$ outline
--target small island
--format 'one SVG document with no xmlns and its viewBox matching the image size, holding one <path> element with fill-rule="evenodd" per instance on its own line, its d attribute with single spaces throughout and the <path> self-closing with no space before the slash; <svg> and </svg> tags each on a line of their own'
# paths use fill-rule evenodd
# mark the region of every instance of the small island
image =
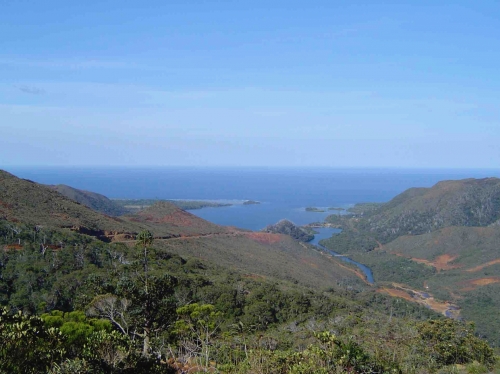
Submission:
<svg viewBox="0 0 500 374">
<path fill-rule="evenodd" d="M 205 208 L 227 207 L 233 205 L 228 203 L 221 203 L 212 201 L 194 200 L 173 200 L 151 199 L 112 199 L 114 203 L 115 203 L 125 209 L 130 213 L 135 213 L 139 211 L 147 208 L 155 204 L 156 202 L 165 201 L 169 202 L 184 210 L 195 210 Z"/>
<path fill-rule="evenodd" d="M 344 211 L 347 209 L 340 207 L 329 207 L 328 210 L 331 211 Z"/>
<path fill-rule="evenodd" d="M 306 206 L 305 211 L 310 212 L 325 212 L 325 210 L 315 207 L 307 207 Z"/>
<path fill-rule="evenodd" d="M 257 205 L 261 203 L 259 201 L 251 200 L 245 200 L 243 203 L 243 205 Z"/>
</svg>

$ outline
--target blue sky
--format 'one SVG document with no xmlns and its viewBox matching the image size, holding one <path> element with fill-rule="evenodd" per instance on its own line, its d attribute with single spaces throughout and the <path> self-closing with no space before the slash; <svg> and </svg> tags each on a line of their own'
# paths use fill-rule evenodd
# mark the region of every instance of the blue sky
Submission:
<svg viewBox="0 0 500 374">
<path fill-rule="evenodd" d="M 125 165 L 387 167 L 411 167 L 498 168 L 500 163 L 500 2 L 496 1 L 240 1 L 24 1 L 0 1 L 0 166 L 47 165 Z"/>
</svg>

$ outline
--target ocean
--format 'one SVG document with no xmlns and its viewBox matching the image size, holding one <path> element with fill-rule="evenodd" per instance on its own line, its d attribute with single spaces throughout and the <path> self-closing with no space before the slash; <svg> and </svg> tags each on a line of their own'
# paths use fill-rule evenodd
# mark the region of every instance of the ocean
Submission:
<svg viewBox="0 0 500 374">
<path fill-rule="evenodd" d="M 409 187 L 429 187 L 441 180 L 471 178 L 500 177 L 500 170 L 388 169 L 339 169 L 317 168 L 226 168 L 161 167 L 126 168 L 122 167 L 10 167 L 5 170 L 19 177 L 45 184 L 65 184 L 80 189 L 96 192 L 111 198 L 137 199 L 141 198 L 228 201 L 235 205 L 228 207 L 199 209 L 190 212 L 215 223 L 254 230 L 258 230 L 281 219 L 288 219 L 299 225 L 320 221 L 337 211 L 315 212 L 306 212 L 305 207 L 316 207 L 325 209 L 329 207 L 347 208 L 358 202 L 386 202 Z M 242 205 L 243 200 L 255 200 L 261 203 L 257 205 Z"/>
</svg>

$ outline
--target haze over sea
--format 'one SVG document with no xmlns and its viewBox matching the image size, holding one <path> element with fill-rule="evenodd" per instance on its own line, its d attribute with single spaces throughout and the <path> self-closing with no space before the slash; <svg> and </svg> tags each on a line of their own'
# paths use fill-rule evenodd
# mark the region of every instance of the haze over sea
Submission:
<svg viewBox="0 0 500 374">
<path fill-rule="evenodd" d="M 46 184 L 65 184 L 76 188 L 99 193 L 111 198 L 142 199 L 171 199 L 228 201 L 236 204 L 229 207 L 194 210 L 190 212 L 215 223 L 254 230 L 259 230 L 267 225 L 286 218 L 300 225 L 322 220 L 328 215 L 336 211 L 327 211 L 323 213 L 304 211 L 309 206 L 322 208 L 335 207 L 348 207 L 359 202 L 386 202 L 409 187 L 429 187 L 442 180 L 472 178 L 500 177 L 500 169 L 358 169 L 298 168 L 238 168 L 150 167 L 136 168 L 112 167 L 11 167 L 6 170 L 20 177 Z M 262 203 L 258 205 L 242 205 L 243 200 L 255 200 Z"/>
</svg>

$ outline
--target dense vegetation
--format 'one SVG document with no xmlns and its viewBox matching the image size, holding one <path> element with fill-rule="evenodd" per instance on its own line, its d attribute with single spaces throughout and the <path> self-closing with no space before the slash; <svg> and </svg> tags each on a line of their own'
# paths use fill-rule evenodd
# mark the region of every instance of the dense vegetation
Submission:
<svg viewBox="0 0 500 374">
<path fill-rule="evenodd" d="M 358 215 L 363 215 L 373 211 L 381 207 L 382 203 L 358 203 L 346 210 L 350 213 Z"/>
<path fill-rule="evenodd" d="M 361 233 L 348 230 L 345 230 L 335 235 L 330 238 L 321 240 L 320 244 L 328 248 L 334 249 L 337 252 L 342 254 L 350 252 L 357 251 L 367 252 L 373 250 L 377 245 L 377 241 L 372 237 L 368 235 Z"/>
<path fill-rule="evenodd" d="M 365 372 L 434 370 L 447 365 L 477 361 L 486 367 L 494 365 L 493 350 L 473 335 L 470 327 L 453 321 L 417 322 L 436 315 L 426 309 L 372 292 L 351 291 L 340 284 L 321 292 L 279 281 L 251 277 L 191 258 L 186 259 L 155 247 L 151 234 L 143 231 L 134 245 L 108 244 L 80 234 L 55 230 L 46 230 L 33 233 L 27 229 L 20 237 L 23 247 L 2 252 L 0 262 L 0 286 L 5 307 L 0 316 L 0 333 L 3 344 L 0 350 L 0 370 L 11 372 L 45 372 L 58 373 L 81 372 L 173 372 L 180 367 L 215 368 L 222 372 L 328 373 L 334 370 Z M 11 242 L 12 235 L 3 221 L 1 236 L 3 242 Z M 453 350 L 446 350 L 448 342 L 453 342 Z"/>
</svg>

